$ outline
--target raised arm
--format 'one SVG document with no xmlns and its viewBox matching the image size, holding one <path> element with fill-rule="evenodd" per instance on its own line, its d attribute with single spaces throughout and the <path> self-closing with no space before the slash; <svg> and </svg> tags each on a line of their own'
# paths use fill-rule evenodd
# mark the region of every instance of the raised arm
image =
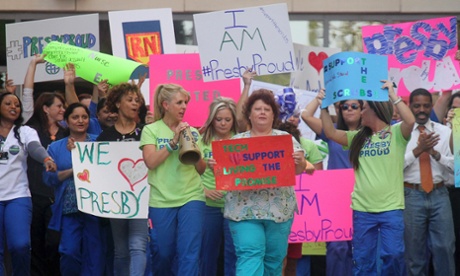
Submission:
<svg viewBox="0 0 460 276">
<path fill-rule="evenodd" d="M 438 119 L 438 121 L 442 123 L 443 120 L 447 112 L 448 105 L 450 98 L 452 94 L 452 90 L 448 90 L 446 91 L 442 91 L 440 96 L 436 101 L 433 106 L 433 110 L 435 114 Z"/>
<path fill-rule="evenodd" d="M 393 83 L 388 80 L 382 80 L 383 86 L 381 87 L 388 90 L 389 98 L 397 107 L 402 120 L 401 126 L 401 130 L 404 138 L 407 139 L 409 138 L 413 128 L 415 122 L 415 118 L 412 112 L 406 104 L 402 101 L 401 97 L 398 97 L 395 92 Z"/>
<path fill-rule="evenodd" d="M 248 126 L 248 123 L 246 119 L 243 114 L 244 106 L 249 96 L 249 90 L 251 86 L 252 80 L 258 74 L 254 71 L 252 71 L 252 68 L 248 68 L 243 74 L 243 82 L 244 84 L 242 92 L 236 106 L 236 114 L 238 126 L 240 132 L 246 131 Z"/>
<path fill-rule="evenodd" d="M 322 128 L 326 137 L 344 146 L 348 146 L 348 139 L 345 131 L 336 129 L 334 125 L 331 117 L 326 108 L 322 109 L 321 110 L 321 120 Z M 317 96 L 320 100 L 324 99 L 326 91 L 321 89 Z"/>
<path fill-rule="evenodd" d="M 64 69 L 65 94 L 65 96 L 67 104 L 69 105 L 73 103 L 79 102 L 78 97 L 76 93 L 74 82 L 76 77 L 74 64 L 70 63 L 67 63 Z"/>
<path fill-rule="evenodd" d="M 308 103 L 306 107 L 301 111 L 301 117 L 304 122 L 319 136 L 322 132 L 322 123 L 321 119 L 314 117 L 314 114 L 319 107 L 320 107 L 322 103 L 322 99 L 320 95 L 321 91 L 322 91 L 324 95 L 324 89 L 322 89 L 314 99 Z"/>
</svg>

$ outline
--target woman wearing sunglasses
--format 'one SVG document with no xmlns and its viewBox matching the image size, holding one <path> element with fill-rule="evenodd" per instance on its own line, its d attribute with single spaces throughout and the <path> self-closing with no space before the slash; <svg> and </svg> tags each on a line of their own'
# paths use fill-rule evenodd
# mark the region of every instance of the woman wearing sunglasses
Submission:
<svg viewBox="0 0 460 276">
<path fill-rule="evenodd" d="M 321 94 L 325 92 L 321 91 L 316 98 L 309 103 L 301 113 L 302 120 L 317 134 L 319 138 L 323 140 L 328 144 L 329 150 L 329 155 L 327 169 L 340 169 L 353 168 L 348 157 L 349 151 L 343 149 L 341 145 L 327 138 L 324 133 L 321 119 L 314 117 L 315 111 L 321 106 L 322 100 Z M 326 259 L 326 271 L 327 275 L 352 275 L 352 260 L 351 241 L 341 241 L 337 242 L 329 242 L 326 244 L 327 248 Z M 335 127 L 340 130 L 349 131 L 357 130 L 361 124 L 361 113 L 363 102 L 356 100 L 343 101 L 336 105 L 337 121 Z"/>
</svg>

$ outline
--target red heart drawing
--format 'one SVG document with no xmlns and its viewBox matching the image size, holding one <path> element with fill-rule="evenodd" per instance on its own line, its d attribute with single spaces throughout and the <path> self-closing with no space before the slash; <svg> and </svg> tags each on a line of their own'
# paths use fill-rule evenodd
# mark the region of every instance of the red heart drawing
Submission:
<svg viewBox="0 0 460 276">
<path fill-rule="evenodd" d="M 143 163 L 143 159 L 138 159 L 135 163 L 132 159 L 126 158 L 124 158 L 119 161 L 118 165 L 118 169 L 120 173 L 125 179 L 128 183 L 130 185 L 131 191 L 134 191 L 134 186 L 144 180 L 147 176 L 148 170 L 144 162 Z"/>
<path fill-rule="evenodd" d="M 90 174 L 88 170 L 86 169 L 84 169 L 83 172 L 77 173 L 77 178 L 82 181 L 85 182 L 91 183 L 89 179 Z"/>
<path fill-rule="evenodd" d="M 323 67 L 323 60 L 327 59 L 328 57 L 328 56 L 325 52 L 321 52 L 317 55 L 316 53 L 312 52 L 310 52 L 308 58 L 310 64 L 317 70 L 319 76 L 321 70 Z"/>
</svg>

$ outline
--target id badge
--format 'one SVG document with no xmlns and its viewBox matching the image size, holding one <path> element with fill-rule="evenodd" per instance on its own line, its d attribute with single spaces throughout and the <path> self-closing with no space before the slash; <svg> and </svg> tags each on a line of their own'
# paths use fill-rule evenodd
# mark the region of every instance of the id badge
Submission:
<svg viewBox="0 0 460 276">
<path fill-rule="evenodd" d="M 6 144 L 2 141 L 0 141 L 0 165 L 6 165 L 8 161 L 8 152 L 4 151 L 4 144 Z"/>
</svg>

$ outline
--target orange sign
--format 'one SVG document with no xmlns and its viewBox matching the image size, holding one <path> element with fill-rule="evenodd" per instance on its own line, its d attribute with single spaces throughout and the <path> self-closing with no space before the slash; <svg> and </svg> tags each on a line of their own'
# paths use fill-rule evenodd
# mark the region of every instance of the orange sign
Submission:
<svg viewBox="0 0 460 276">
<path fill-rule="evenodd" d="M 162 54 L 161 41 L 161 36 L 160 32 L 153 32 L 149 33 L 141 33 L 125 34 L 127 53 L 130 58 L 138 62 L 148 65 L 149 61 L 149 55 L 155 55 Z"/>
</svg>

